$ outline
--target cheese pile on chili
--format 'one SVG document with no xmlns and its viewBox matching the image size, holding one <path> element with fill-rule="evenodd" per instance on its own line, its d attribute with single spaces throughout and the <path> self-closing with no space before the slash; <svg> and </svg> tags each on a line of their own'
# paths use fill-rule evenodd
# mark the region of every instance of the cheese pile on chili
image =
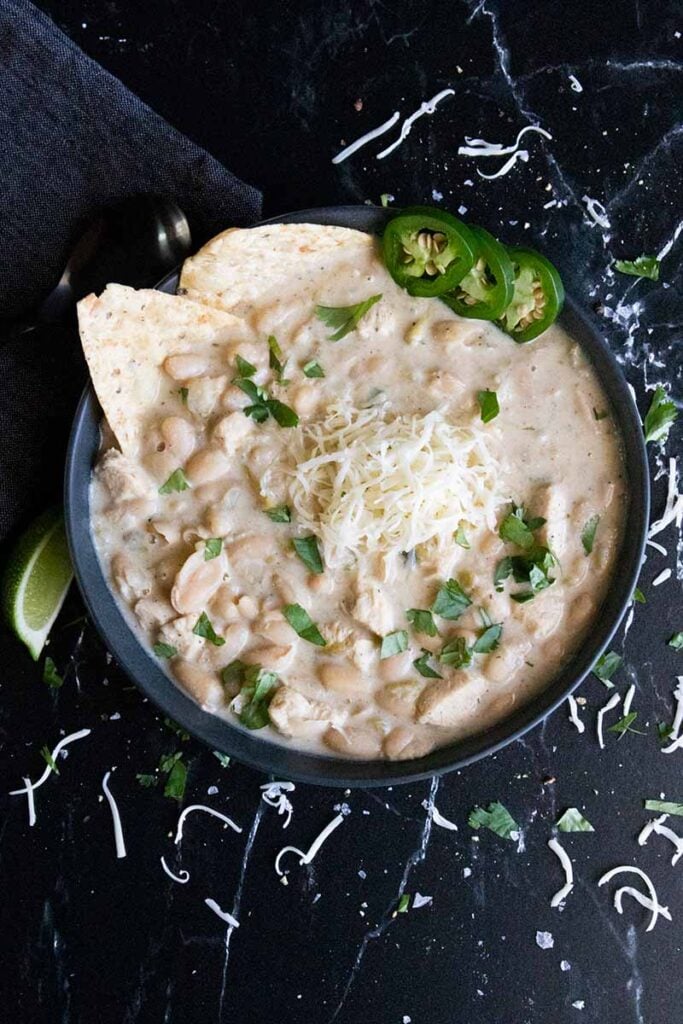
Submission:
<svg viewBox="0 0 683 1024">
<path fill-rule="evenodd" d="M 495 529 L 496 511 L 502 499 L 497 490 L 497 466 L 483 430 L 476 425 L 459 426 L 448 421 L 438 409 L 423 416 L 389 416 L 381 406 L 354 412 L 335 405 L 324 420 L 305 427 L 300 434 L 290 491 L 300 525 L 315 532 L 323 542 L 326 562 L 334 568 L 362 552 L 402 553 L 432 541 L 440 548 L 453 544 L 453 534 L 460 526 L 475 532 L 484 527 Z"/>
</svg>

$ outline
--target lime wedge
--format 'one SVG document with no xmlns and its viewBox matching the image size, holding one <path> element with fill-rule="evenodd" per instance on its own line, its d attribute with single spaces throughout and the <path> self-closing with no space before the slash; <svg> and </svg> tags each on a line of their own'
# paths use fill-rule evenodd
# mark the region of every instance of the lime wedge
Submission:
<svg viewBox="0 0 683 1024">
<path fill-rule="evenodd" d="M 2 582 L 2 605 L 5 616 L 18 638 L 24 642 L 34 659 L 38 659 L 49 633 L 62 605 L 73 576 L 62 514 L 60 508 L 51 508 L 36 519 L 20 538 L 10 554 Z"/>
</svg>

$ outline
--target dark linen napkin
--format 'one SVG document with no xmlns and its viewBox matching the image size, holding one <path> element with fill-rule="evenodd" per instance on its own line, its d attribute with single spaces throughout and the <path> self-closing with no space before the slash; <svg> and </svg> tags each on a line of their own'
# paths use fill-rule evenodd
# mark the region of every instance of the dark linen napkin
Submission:
<svg viewBox="0 0 683 1024">
<path fill-rule="evenodd" d="M 0 389 L 0 541 L 55 495 L 61 477 L 68 427 L 85 374 L 73 326 L 43 328 L 17 338 L 3 339 L 3 323 L 36 305 L 57 282 L 75 238 L 85 221 L 99 208 L 138 194 L 171 196 L 187 214 L 196 244 L 229 225 L 249 224 L 260 217 L 260 194 L 231 174 L 212 157 L 173 128 L 76 47 L 46 16 L 25 0 L 0 0 Z"/>
</svg>

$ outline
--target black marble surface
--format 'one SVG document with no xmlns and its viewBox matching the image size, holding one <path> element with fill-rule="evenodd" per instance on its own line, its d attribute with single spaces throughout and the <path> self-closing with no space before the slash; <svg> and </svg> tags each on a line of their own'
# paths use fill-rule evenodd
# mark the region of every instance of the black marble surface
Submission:
<svg viewBox="0 0 683 1024">
<path fill-rule="evenodd" d="M 49 651 L 67 678 L 62 689 L 50 691 L 19 644 L 3 635 L 0 680 L 1 792 L 41 770 L 40 747 L 75 729 L 91 728 L 37 795 L 38 822 L 29 829 L 24 799 L 3 797 L 0 836 L 0 1019 L 25 1024 L 185 1024 L 197 1021 L 305 1024 L 569 1024 L 587 1022 L 674 1024 L 682 1019 L 683 864 L 671 868 L 671 845 L 659 836 L 640 848 L 635 837 L 647 818 L 641 801 L 661 794 L 683 801 L 682 753 L 660 753 L 655 724 L 673 718 L 672 690 L 683 659 L 665 643 L 682 626 L 680 539 L 672 526 L 659 537 L 669 554 L 650 549 L 640 585 L 648 599 L 615 644 L 625 661 L 616 681 L 622 694 L 632 682 L 642 735 L 610 736 L 602 753 L 595 742 L 594 715 L 608 693 L 595 677 L 583 684 L 585 733 L 580 736 L 562 711 L 499 755 L 442 780 L 388 791 L 341 792 L 296 785 L 290 826 L 261 800 L 262 776 L 235 763 L 224 769 L 211 753 L 171 732 L 108 658 L 73 593 L 55 628 Z M 525 3 L 241 2 L 145 0 L 42 0 L 41 5 L 81 47 L 188 135 L 264 192 L 267 213 L 335 202 L 363 202 L 389 191 L 399 203 L 436 201 L 457 209 L 509 241 L 536 244 L 555 260 L 570 292 L 594 313 L 645 408 L 647 385 L 666 380 L 681 398 L 680 290 L 681 92 L 679 4 L 628 0 L 597 5 L 538 0 Z M 239 836 L 205 815 L 190 818 L 179 852 L 172 842 L 179 806 L 134 778 L 179 749 L 190 767 L 185 803 L 204 802 L 231 815 L 244 830 Z M 397 109 L 404 118 L 441 89 L 455 90 L 392 155 L 378 162 L 376 142 L 336 167 L 330 161 L 341 146 L 385 121 Z M 648 871 L 673 918 L 646 932 L 647 913 L 627 897 L 621 918 L 597 878 L 618 864 L 635 864 Z M 541 124 L 553 137 L 526 136 L 529 160 L 494 182 L 479 177 L 500 164 L 457 156 L 465 135 L 508 144 L 526 123 Z M 559 811 L 574 804 L 583 810 L 597 831 L 563 837 L 578 880 L 562 912 L 548 905 L 562 874 L 546 844 Z M 498 798 L 523 826 L 519 845 L 467 827 L 468 809 Z M 348 814 L 310 867 L 290 859 L 287 886 L 278 881 L 273 858 L 285 843 L 306 848 L 341 806 Z M 665 251 L 659 284 L 614 274 L 612 260 Z M 128 858 L 116 860 L 110 813 L 99 788 L 103 773 L 115 765 L 112 782 L 124 823 Z M 680 449 L 680 431 L 652 455 L 655 515 L 664 507 L 668 456 Z M 203 904 L 208 896 L 236 915 L 241 926 L 232 932 Z M 393 916 L 402 893 L 432 896 L 430 905 Z M 192 873 L 188 885 L 174 884 L 160 869 L 160 856 Z M 602 227 L 588 216 L 585 196 L 605 205 Z M 431 823 L 431 805 L 459 826 L 452 832 Z M 553 948 L 538 948 L 537 931 L 553 933 Z M 667 566 L 674 576 L 656 589 L 651 582 Z"/>
</svg>

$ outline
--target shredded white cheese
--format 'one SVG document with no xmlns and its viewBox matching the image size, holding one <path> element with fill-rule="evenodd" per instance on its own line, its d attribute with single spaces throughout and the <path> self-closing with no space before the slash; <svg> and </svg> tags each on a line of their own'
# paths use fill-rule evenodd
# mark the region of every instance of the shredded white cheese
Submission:
<svg viewBox="0 0 683 1024">
<path fill-rule="evenodd" d="M 238 833 L 242 833 L 242 828 L 237 825 L 234 821 L 225 815 L 205 805 L 191 805 L 184 809 L 179 818 L 177 825 L 176 835 L 174 841 L 176 845 L 180 843 L 183 835 L 184 822 L 189 814 L 193 812 L 198 811 L 208 814 L 221 820 L 231 828 Z"/>
<path fill-rule="evenodd" d="M 661 555 L 667 556 L 668 552 L 666 548 L 662 545 L 658 543 L 651 540 L 647 540 L 646 544 L 651 547 L 658 551 Z"/>
<path fill-rule="evenodd" d="M 551 907 L 555 908 L 561 905 L 572 890 L 574 883 L 573 868 L 572 863 L 567 853 L 556 838 L 552 837 L 548 842 L 548 847 L 556 854 L 565 873 L 565 883 L 553 896 L 551 900 Z"/>
<path fill-rule="evenodd" d="M 457 831 L 458 827 L 457 825 L 442 815 L 435 806 L 432 805 L 430 809 L 431 816 L 434 824 L 448 830 Z"/>
<path fill-rule="evenodd" d="M 110 807 L 113 823 L 117 858 L 121 859 L 127 857 L 126 848 L 123 833 L 120 815 L 115 799 L 110 791 L 108 783 L 111 773 L 109 770 L 105 774 L 102 780 L 102 788 Z"/>
<path fill-rule="evenodd" d="M 568 699 L 569 709 L 570 707 L 569 719 L 574 725 L 580 734 L 584 733 L 585 729 L 585 725 L 579 718 L 577 701 L 573 695 L 569 695 Z"/>
<path fill-rule="evenodd" d="M 586 195 L 581 198 L 586 207 L 589 217 L 592 223 L 606 230 L 610 228 L 611 226 L 605 207 L 597 200 Z"/>
<path fill-rule="evenodd" d="M 8 795 L 27 795 L 27 799 L 29 815 L 29 824 L 32 828 L 36 821 L 35 803 L 34 792 L 45 783 L 53 771 L 52 765 L 48 763 L 40 778 L 34 783 L 27 777 L 23 777 L 22 781 L 26 784 L 23 788 L 11 791 Z M 56 745 L 51 753 L 51 762 L 56 764 L 56 759 L 61 750 L 71 743 L 90 735 L 91 729 L 83 729 L 62 738 Z"/>
<path fill-rule="evenodd" d="M 577 93 L 583 93 L 583 88 L 580 82 L 576 76 L 572 74 L 569 75 L 570 86 L 572 90 Z"/>
<path fill-rule="evenodd" d="M 190 875 L 188 871 L 184 869 L 181 869 L 178 875 L 173 873 L 168 866 L 163 855 L 162 855 L 160 859 L 163 870 L 171 879 L 180 884 L 185 884 L 190 880 Z"/>
<path fill-rule="evenodd" d="M 453 545 L 453 534 L 463 522 L 474 532 L 485 527 L 494 530 L 497 510 L 503 499 L 498 490 L 498 466 L 488 447 L 486 433 L 477 425 L 459 426 L 448 421 L 439 409 L 424 416 L 389 416 L 381 406 L 358 411 L 334 405 L 325 419 L 304 427 L 296 442 L 290 492 L 299 524 L 321 537 L 327 564 L 337 568 L 362 552 L 381 550 L 393 556 L 432 541 L 440 551 Z"/>
<path fill-rule="evenodd" d="M 280 868 L 280 861 L 284 854 L 288 852 L 292 852 L 299 855 L 299 864 L 303 865 L 311 862 L 323 844 L 329 836 L 337 827 L 343 823 L 344 819 L 344 815 L 338 814 L 323 830 L 306 852 L 301 851 L 300 849 L 293 846 L 287 846 L 281 849 L 278 853 L 275 860 L 275 870 L 279 876 L 283 876 L 284 872 Z"/>
<path fill-rule="evenodd" d="M 634 873 L 644 881 L 649 893 L 649 899 L 637 890 L 627 886 L 620 889 L 615 893 L 614 904 L 619 914 L 623 914 L 622 900 L 624 895 L 630 895 L 651 912 L 651 917 L 646 931 L 652 931 L 660 915 L 671 921 L 671 916 L 667 908 L 659 904 L 655 888 L 649 876 L 638 867 L 625 865 L 621 865 L 605 873 L 598 881 L 598 886 L 602 886 L 620 873 Z"/>
<path fill-rule="evenodd" d="M 651 525 L 648 532 L 648 538 L 650 539 L 663 531 L 674 521 L 679 530 L 683 524 L 683 494 L 678 492 L 678 473 L 677 458 L 671 457 L 669 463 L 667 496 L 663 515 Z M 666 549 L 661 550 L 666 554 Z"/>
<path fill-rule="evenodd" d="M 226 911 L 222 910 L 218 904 L 212 898 L 206 898 L 204 901 L 207 906 L 220 918 L 227 923 L 233 928 L 239 928 L 239 923 L 233 915 Z"/>
<path fill-rule="evenodd" d="M 600 749 L 604 749 L 605 746 L 603 732 L 603 721 L 606 714 L 620 703 L 621 699 L 621 694 L 615 693 L 598 712 L 597 717 L 597 735 Z"/>
<path fill-rule="evenodd" d="M 654 819 L 648 821 L 641 831 L 638 837 L 638 843 L 642 846 L 646 844 L 653 832 L 666 838 L 675 848 L 671 863 L 673 867 L 683 855 L 683 837 L 674 832 L 672 829 L 664 824 L 668 819 L 669 815 L 665 813 Z"/>
<path fill-rule="evenodd" d="M 385 133 L 398 121 L 400 115 L 397 110 L 389 119 L 377 128 L 368 132 L 340 151 L 332 160 L 332 164 L 338 164 L 344 161 L 359 149 L 371 141 Z"/>
<path fill-rule="evenodd" d="M 673 693 L 676 704 L 676 708 L 670 736 L 671 741 L 669 745 L 661 750 L 663 753 L 668 754 L 673 752 L 683 746 L 683 735 L 680 734 L 683 727 L 683 676 L 677 676 L 677 685 Z"/>
<path fill-rule="evenodd" d="M 635 686 L 633 683 L 629 688 L 624 698 L 623 709 L 623 716 L 625 717 L 629 714 L 631 706 L 635 693 Z"/>
<path fill-rule="evenodd" d="M 665 568 L 652 582 L 652 586 L 656 587 L 662 584 L 670 579 L 672 575 L 672 570 L 669 568 Z"/>
<path fill-rule="evenodd" d="M 262 799 L 270 806 L 276 809 L 279 815 L 285 815 L 286 819 L 283 825 L 283 829 L 287 828 L 291 820 L 293 812 L 293 806 L 285 793 L 295 791 L 295 784 L 287 781 L 275 781 L 260 786 L 262 793 Z"/>
<path fill-rule="evenodd" d="M 482 139 L 465 138 L 467 145 L 458 148 L 458 155 L 481 157 L 500 157 L 508 154 L 509 157 L 497 171 L 492 174 L 485 174 L 477 168 L 477 174 L 484 179 L 490 180 L 504 176 L 515 166 L 518 160 L 527 163 L 529 159 L 529 152 L 525 149 L 520 149 L 520 141 L 527 132 L 535 132 L 550 140 L 552 136 L 545 130 L 537 126 L 527 125 L 518 134 L 514 144 L 507 146 L 496 143 L 490 143 Z"/>
<path fill-rule="evenodd" d="M 402 126 L 399 138 L 375 157 L 379 160 L 383 159 L 400 146 L 405 139 L 409 134 L 415 121 L 425 115 L 430 115 L 434 113 L 439 103 L 448 96 L 456 94 L 452 88 L 446 88 L 437 94 L 429 100 L 423 102 L 419 108 L 405 119 Z"/>
</svg>

